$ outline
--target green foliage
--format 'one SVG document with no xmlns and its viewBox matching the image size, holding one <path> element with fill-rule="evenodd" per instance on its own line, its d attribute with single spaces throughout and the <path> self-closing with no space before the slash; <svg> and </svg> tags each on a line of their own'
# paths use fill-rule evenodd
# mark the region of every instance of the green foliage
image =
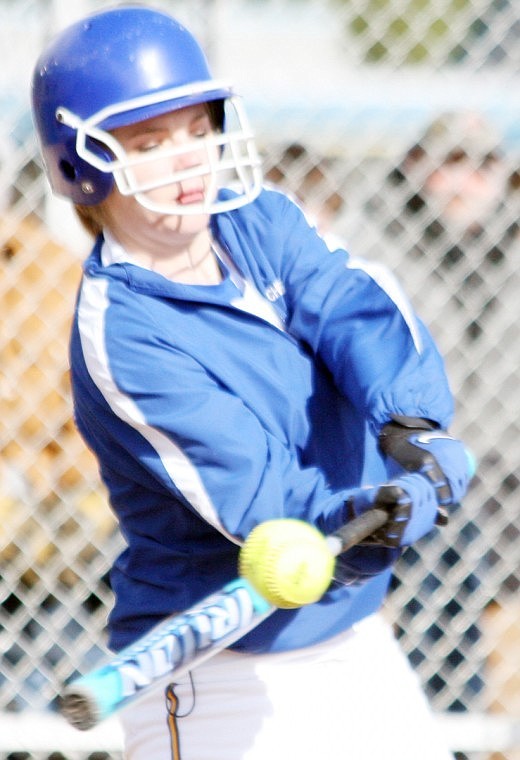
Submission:
<svg viewBox="0 0 520 760">
<path fill-rule="evenodd" d="M 341 5 L 354 12 L 348 22 L 348 33 L 366 41 L 365 61 L 370 62 L 380 62 L 397 55 L 403 63 L 417 63 L 428 60 L 440 47 L 448 51 L 447 56 L 452 58 L 457 43 L 450 40 L 450 29 L 459 28 L 463 37 L 465 28 L 464 18 L 466 12 L 471 6 L 471 0 L 444 0 L 443 4 L 436 0 L 361 0 L 354 3 L 353 0 L 336 0 L 336 4 Z"/>
</svg>

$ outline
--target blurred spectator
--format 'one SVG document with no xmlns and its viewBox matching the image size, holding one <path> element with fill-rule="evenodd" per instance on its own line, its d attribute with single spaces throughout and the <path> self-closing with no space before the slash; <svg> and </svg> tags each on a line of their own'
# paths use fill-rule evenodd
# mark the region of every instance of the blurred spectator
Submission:
<svg viewBox="0 0 520 760">
<path fill-rule="evenodd" d="M 492 570 L 501 563 L 520 534 L 517 501 L 520 481 L 518 458 L 510 443 L 518 437 L 517 412 L 520 407 L 520 364 L 510 350 L 519 343 L 518 300 L 520 285 L 518 272 L 520 200 L 519 171 L 510 171 L 498 132 L 480 116 L 470 113 L 450 113 L 434 121 L 388 175 L 382 187 L 368 205 L 370 224 L 380 225 L 380 258 L 396 270 L 444 349 L 457 400 L 469 421 L 465 437 L 478 448 L 479 467 L 473 491 L 483 495 L 477 525 L 468 503 L 465 511 L 454 515 L 455 535 L 436 567 L 425 578 L 406 607 L 412 621 L 408 628 L 418 633 L 412 618 L 431 603 L 447 572 L 460 573 L 461 582 L 456 596 L 441 611 L 438 621 L 426 629 L 419 644 L 414 646 L 410 659 L 419 661 L 430 651 L 443 652 L 442 675 L 437 672 L 428 685 L 431 695 L 440 695 L 439 704 L 457 710 L 477 707 L 484 684 L 486 661 L 482 640 L 482 620 L 466 625 L 465 606 L 474 607 L 473 597 L 506 600 L 508 593 L 519 590 L 520 567 L 513 568 L 505 583 L 493 580 L 504 575 Z M 465 696 L 449 702 L 450 676 L 458 670 L 465 675 Z M 404 554 L 401 576 L 413 578 L 411 567 L 421 560 L 419 547 Z M 501 416 L 511 422 L 499 430 L 482 429 L 483 421 L 493 421 L 500 406 L 511 410 Z M 469 557 L 479 556 L 471 566 Z M 487 535 L 480 535 L 483 524 Z"/>
<path fill-rule="evenodd" d="M 494 308 L 496 297 L 494 283 L 487 280 L 486 272 L 501 264 L 519 222 L 513 214 L 508 215 L 507 202 L 508 167 L 502 156 L 499 136 L 489 124 L 475 114 L 448 114 L 436 120 L 425 132 L 421 139 L 408 151 L 400 165 L 391 172 L 382 193 L 372 201 L 372 211 L 378 210 L 387 220 L 385 231 L 406 244 L 406 258 L 425 258 L 424 271 L 442 281 L 447 287 L 454 304 L 464 311 L 465 331 L 468 338 L 476 338 L 481 333 L 488 310 Z"/>
<path fill-rule="evenodd" d="M 340 193 L 338 181 L 334 175 L 332 161 L 314 155 L 300 143 L 294 142 L 285 147 L 276 163 L 266 170 L 265 177 L 267 181 L 279 186 L 285 191 L 291 195 L 301 204 L 308 216 L 315 224 L 320 233 L 325 236 L 331 235 L 338 217 L 344 206 L 344 199 Z"/>
</svg>

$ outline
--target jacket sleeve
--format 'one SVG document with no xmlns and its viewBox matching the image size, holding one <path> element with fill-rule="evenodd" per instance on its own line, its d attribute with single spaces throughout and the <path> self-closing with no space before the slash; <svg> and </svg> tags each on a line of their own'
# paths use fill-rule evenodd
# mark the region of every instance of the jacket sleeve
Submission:
<svg viewBox="0 0 520 760">
<path fill-rule="evenodd" d="M 289 331 L 310 346 L 312 350 L 324 360 L 340 389 L 359 409 L 364 410 L 376 435 L 393 414 L 426 417 L 447 428 L 453 415 L 453 401 L 441 356 L 429 331 L 414 312 L 408 300 L 392 274 L 383 266 L 351 257 L 342 249 L 331 252 L 313 228 L 309 227 L 297 206 L 287 201 L 284 210 L 284 225 L 290 232 L 284 246 L 280 264 L 286 293 Z"/>
<path fill-rule="evenodd" d="M 144 484 L 148 492 L 154 491 L 168 503 L 168 495 L 183 503 L 199 516 L 233 541 L 240 542 L 258 522 L 275 517 L 294 517 L 309 520 L 325 532 L 333 531 L 344 519 L 345 493 L 331 490 L 319 468 L 300 464 L 298 453 L 268 431 L 241 399 L 221 386 L 193 357 L 154 338 L 150 330 L 146 343 L 139 346 L 139 361 L 135 360 L 136 342 L 111 329 L 107 341 L 117 342 L 117 351 L 97 352 L 91 360 L 82 359 L 88 353 L 87 336 L 83 334 L 82 349 L 78 339 L 73 340 L 76 410 L 89 426 L 90 445 L 96 449 L 103 447 L 102 459 L 110 469 L 119 471 L 128 483 Z M 96 400 L 97 408 L 93 414 L 92 398 Z M 121 499 L 135 498 L 126 492 Z"/>
</svg>

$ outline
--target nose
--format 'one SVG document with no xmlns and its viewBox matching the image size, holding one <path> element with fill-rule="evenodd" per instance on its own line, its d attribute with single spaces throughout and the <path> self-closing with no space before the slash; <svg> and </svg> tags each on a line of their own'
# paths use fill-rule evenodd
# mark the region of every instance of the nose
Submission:
<svg viewBox="0 0 520 760">
<path fill-rule="evenodd" d="M 175 150 L 173 158 L 174 163 L 177 169 L 183 170 L 193 168 L 200 165 L 205 162 L 206 150 L 199 140 L 198 142 L 187 130 L 177 130 L 172 137 L 172 144 Z"/>
<path fill-rule="evenodd" d="M 203 159 L 204 153 L 201 149 L 197 149 L 186 145 L 185 149 L 178 153 L 175 159 L 176 169 L 183 170 L 194 168 L 204 163 Z"/>
</svg>

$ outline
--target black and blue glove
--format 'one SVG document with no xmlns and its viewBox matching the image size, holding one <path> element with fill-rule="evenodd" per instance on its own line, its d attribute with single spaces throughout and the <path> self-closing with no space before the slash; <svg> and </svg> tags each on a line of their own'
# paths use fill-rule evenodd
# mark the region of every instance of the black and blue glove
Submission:
<svg viewBox="0 0 520 760">
<path fill-rule="evenodd" d="M 390 478 L 401 472 L 417 472 L 429 480 L 435 489 L 438 507 L 436 523 L 444 526 L 448 520 L 448 508 L 458 504 L 466 493 L 474 467 L 462 442 L 454 438 L 446 431 L 441 429 L 432 422 L 426 419 L 401 416 L 395 416 L 392 421 L 384 426 L 380 432 L 379 441 L 380 448 L 386 457 Z"/>
<path fill-rule="evenodd" d="M 382 509 L 389 515 L 384 525 L 363 541 L 336 558 L 335 580 L 339 583 L 350 585 L 364 582 L 392 566 L 400 556 L 403 547 L 411 545 L 431 531 L 435 524 L 438 506 L 435 488 L 429 479 L 418 473 L 406 473 L 387 484 L 367 487 L 352 494 L 345 502 L 346 512 L 343 516 L 343 522 L 348 521 L 374 508 Z"/>
<path fill-rule="evenodd" d="M 376 508 L 384 509 L 388 514 L 388 519 L 384 525 L 362 543 L 366 544 L 374 544 L 391 548 L 397 548 L 410 545 L 430 532 L 435 524 L 438 510 L 437 493 L 431 481 L 419 473 L 406 473 L 386 484 L 376 487 L 370 487 L 347 500 L 347 519 L 350 520 L 362 514 L 369 509 Z"/>
</svg>

